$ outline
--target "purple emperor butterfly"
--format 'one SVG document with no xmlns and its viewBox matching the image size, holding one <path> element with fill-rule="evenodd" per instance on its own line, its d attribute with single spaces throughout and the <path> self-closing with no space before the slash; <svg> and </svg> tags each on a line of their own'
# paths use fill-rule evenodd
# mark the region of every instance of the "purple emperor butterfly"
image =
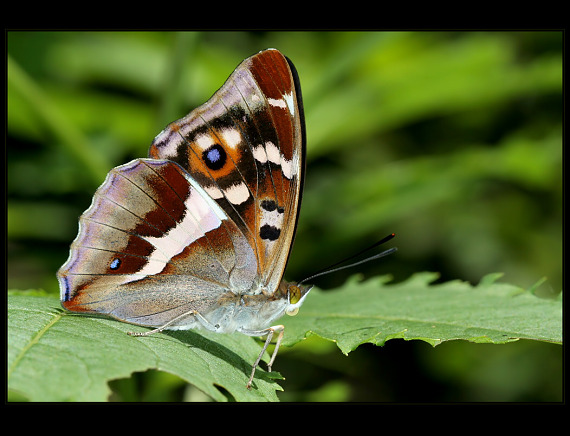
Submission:
<svg viewBox="0 0 570 436">
<path fill-rule="evenodd" d="M 285 313 L 295 315 L 312 286 L 283 282 L 283 275 L 294 238 L 300 206 L 305 164 L 305 131 L 299 81 L 293 64 L 277 50 L 268 49 L 243 61 L 209 101 L 166 127 L 153 141 L 147 159 L 137 159 L 113 169 L 96 192 L 91 205 L 79 218 L 79 232 L 71 247 L 69 258 L 58 272 L 62 304 L 65 309 L 76 312 L 104 314 L 124 322 L 156 328 L 138 335 L 145 335 L 166 329 L 202 328 L 219 333 L 239 332 L 251 336 L 267 336 L 266 342 L 252 369 L 247 385 L 251 387 L 256 368 L 274 333 L 278 333 L 275 350 L 268 365 L 270 371 L 284 332 L 283 325 L 271 325 Z"/>
</svg>

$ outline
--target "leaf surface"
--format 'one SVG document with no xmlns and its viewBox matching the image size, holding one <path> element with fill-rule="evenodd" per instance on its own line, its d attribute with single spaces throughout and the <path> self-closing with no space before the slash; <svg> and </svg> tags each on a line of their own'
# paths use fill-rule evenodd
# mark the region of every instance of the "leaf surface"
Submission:
<svg viewBox="0 0 570 436">
<path fill-rule="evenodd" d="M 274 379 L 279 375 L 269 375 L 259 368 L 251 390 L 246 389 L 246 383 L 260 348 L 254 339 L 240 334 L 226 335 L 200 331 L 169 331 L 144 337 L 133 337 L 125 334 L 130 331 L 144 331 L 144 328 L 104 318 L 82 316 L 65 312 L 60 308 L 59 299 L 54 297 L 17 295 L 9 295 L 8 306 L 8 379 L 9 389 L 33 401 L 106 401 L 111 391 L 106 383 L 110 380 L 128 377 L 134 372 L 156 369 L 174 374 L 191 383 L 215 400 L 225 402 L 228 398 L 217 386 L 223 387 L 235 401 L 277 401 L 276 390 L 282 390 Z"/>
<path fill-rule="evenodd" d="M 261 345 L 252 338 L 239 334 L 217 334 L 205 331 L 168 331 L 146 337 L 130 337 L 128 331 L 145 331 L 143 328 L 108 319 L 82 316 L 65 312 L 61 309 L 57 297 L 9 294 L 8 317 L 8 379 L 9 389 L 33 401 L 105 401 L 110 393 L 107 381 L 128 377 L 134 372 L 156 369 L 174 374 L 192 384 L 217 401 L 277 401 L 276 391 L 282 389 L 277 382 L 278 374 L 269 374 L 259 367 L 251 391 L 244 388 Z M 390 284 L 387 276 L 360 282 L 356 276 L 334 291 L 312 290 L 298 315 L 280 319 L 286 328 L 283 345 L 290 346 L 313 334 L 335 342 L 343 353 L 347 354 L 363 343 L 382 345 L 389 339 L 422 340 L 434 346 L 446 341 L 459 339 L 477 343 L 501 344 L 522 339 L 562 343 L 562 312 L 561 295 L 553 299 L 540 298 L 516 286 L 495 282 L 499 275 L 487 275 L 476 287 L 461 281 L 431 284 L 438 276 L 430 273 L 420 273 L 401 283 Z"/>
<path fill-rule="evenodd" d="M 438 276 L 432 273 L 417 273 L 402 283 L 388 284 L 389 277 L 381 277 L 362 282 L 353 276 L 342 288 L 326 292 L 313 289 L 297 316 L 283 319 L 286 329 L 284 344 L 291 345 L 312 334 L 334 341 L 343 353 L 347 354 L 361 344 L 367 342 L 382 346 L 388 339 L 423 340 L 434 346 L 446 341 L 459 339 L 473 342 L 501 344 L 521 339 L 528 339 L 558 343 L 562 343 L 562 309 L 561 298 L 551 299 L 540 298 L 516 286 L 495 282 L 499 275 L 488 275 L 475 287 L 460 281 L 453 281 L 440 284 L 430 285 Z"/>
</svg>

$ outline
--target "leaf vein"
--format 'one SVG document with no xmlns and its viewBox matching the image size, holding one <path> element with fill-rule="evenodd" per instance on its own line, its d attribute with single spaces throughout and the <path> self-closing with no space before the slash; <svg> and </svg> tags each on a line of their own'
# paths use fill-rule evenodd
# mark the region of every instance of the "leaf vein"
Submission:
<svg viewBox="0 0 570 436">
<path fill-rule="evenodd" d="M 25 345 L 17 356 L 8 370 L 8 379 L 10 376 L 19 363 L 25 356 L 28 351 L 35 345 L 38 343 L 41 338 L 54 324 L 60 320 L 62 316 L 61 314 L 53 315 L 52 320 L 46 324 L 43 328 L 39 330 L 35 336 Z"/>
</svg>

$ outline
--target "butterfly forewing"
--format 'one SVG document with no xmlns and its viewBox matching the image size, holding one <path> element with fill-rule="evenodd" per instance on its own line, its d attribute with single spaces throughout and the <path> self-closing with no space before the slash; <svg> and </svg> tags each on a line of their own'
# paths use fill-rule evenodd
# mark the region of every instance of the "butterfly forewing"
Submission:
<svg viewBox="0 0 570 436">
<path fill-rule="evenodd" d="M 182 166 L 224 210 L 240 229 L 256 253 L 259 277 L 262 284 L 271 292 L 277 288 L 283 274 L 296 226 L 304 164 L 304 127 L 294 69 L 283 55 L 276 50 L 267 50 L 242 62 L 226 82 L 210 100 L 183 118 L 171 124 L 155 138 L 149 152 L 151 158 L 174 160 Z"/>
</svg>

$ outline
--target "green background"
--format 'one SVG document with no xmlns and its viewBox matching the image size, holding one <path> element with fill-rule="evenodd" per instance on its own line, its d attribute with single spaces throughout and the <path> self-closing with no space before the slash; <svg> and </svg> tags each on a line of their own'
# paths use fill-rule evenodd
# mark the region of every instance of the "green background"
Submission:
<svg viewBox="0 0 570 436">
<path fill-rule="evenodd" d="M 54 273 L 67 257 L 69 245 L 77 233 L 77 218 L 89 205 L 94 191 L 112 167 L 145 155 L 154 136 L 169 122 L 179 118 L 209 98 L 243 59 L 266 47 L 278 48 L 295 63 L 300 76 L 306 117 L 308 149 L 305 191 L 297 237 L 286 275 L 290 279 L 300 279 L 368 245 L 389 233 L 396 232 L 397 253 L 381 260 L 316 280 L 315 285 L 326 290 L 341 286 L 349 275 L 359 272 L 366 277 L 389 274 L 398 282 L 419 271 L 439 271 L 441 282 L 460 278 L 475 284 L 487 273 L 504 272 L 503 281 L 529 288 L 546 277 L 536 292 L 547 297 L 562 289 L 562 32 L 88 32 L 8 32 L 7 134 L 8 252 L 8 288 L 58 291 Z M 560 401 L 562 397 L 562 350 L 559 345 L 521 341 L 500 346 L 453 341 L 434 347 L 419 341 L 390 340 L 382 348 L 367 343 L 345 357 L 333 343 L 311 338 L 290 349 L 282 348 L 274 368 L 287 377 L 278 396 L 285 401 Z M 147 372 L 113 383 L 116 400 L 181 400 L 204 399 L 199 392 L 167 373 Z"/>
</svg>

